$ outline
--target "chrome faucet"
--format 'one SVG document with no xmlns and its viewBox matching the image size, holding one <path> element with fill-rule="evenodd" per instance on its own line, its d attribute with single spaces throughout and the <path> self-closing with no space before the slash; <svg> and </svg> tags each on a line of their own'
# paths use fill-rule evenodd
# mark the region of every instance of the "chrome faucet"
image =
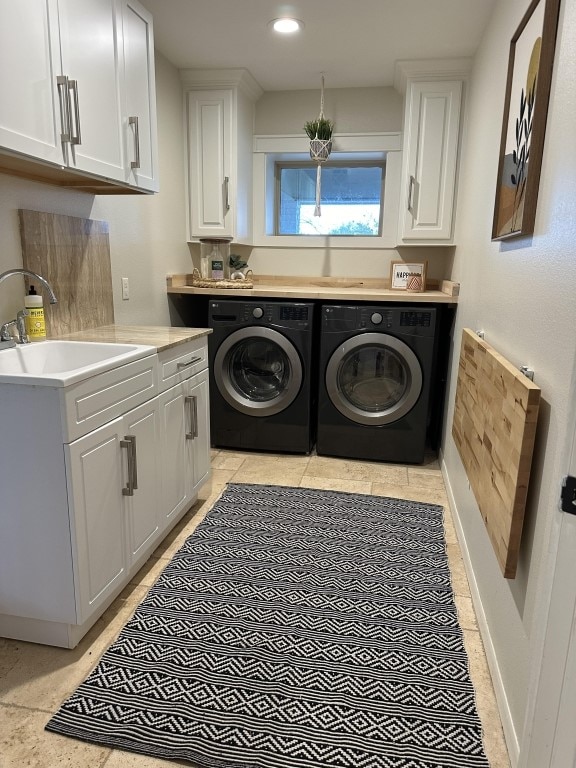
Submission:
<svg viewBox="0 0 576 768">
<path fill-rule="evenodd" d="M 18 313 L 16 320 L 10 321 L 2 325 L 0 331 L 0 349 L 14 347 L 15 343 L 9 332 L 9 327 L 15 324 L 18 330 L 20 343 L 28 343 L 28 338 L 25 332 L 23 318 L 29 312 L 25 310 Z M 0 283 L 12 275 L 18 275 L 27 276 L 34 279 L 44 286 L 49 295 L 49 300 L 51 304 L 57 304 L 57 299 L 55 293 L 47 280 L 37 273 L 27 269 L 17 268 L 0 273 Z"/>
<path fill-rule="evenodd" d="M 3 342 L 9 347 L 16 346 L 9 330 L 12 326 L 16 327 L 18 334 L 18 342 L 22 344 L 29 344 L 29 338 L 26 331 L 24 318 L 30 314 L 28 309 L 25 309 L 18 311 L 16 319 L 5 323 L 0 327 L 0 346 Z"/>
</svg>

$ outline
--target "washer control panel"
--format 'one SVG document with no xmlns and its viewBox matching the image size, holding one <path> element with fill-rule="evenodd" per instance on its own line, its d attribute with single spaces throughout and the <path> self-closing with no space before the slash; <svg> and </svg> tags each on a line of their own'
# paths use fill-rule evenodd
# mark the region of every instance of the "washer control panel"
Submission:
<svg viewBox="0 0 576 768">
<path fill-rule="evenodd" d="M 400 326 L 412 326 L 429 327 L 431 323 L 431 312 L 427 311 L 402 311 L 400 314 Z"/>
<path fill-rule="evenodd" d="M 240 310 L 238 320 L 246 324 L 250 324 L 255 322 L 259 325 L 274 325 L 287 328 L 301 328 L 307 330 L 311 329 L 312 319 L 312 305 L 303 303 L 271 303 L 265 302 L 261 303 L 251 303 L 239 304 Z"/>
<path fill-rule="evenodd" d="M 413 308 L 409 306 L 395 306 L 388 304 L 374 304 L 370 305 L 327 305 L 322 308 L 321 320 L 323 333 L 335 333 L 359 331 L 369 331 L 392 334 L 397 333 L 430 337 L 434 336 L 436 325 L 436 308 Z"/>
<path fill-rule="evenodd" d="M 382 307 L 360 307 L 360 327 L 368 329 L 373 328 L 380 330 L 390 329 L 392 327 L 394 320 L 393 310 Z"/>
</svg>

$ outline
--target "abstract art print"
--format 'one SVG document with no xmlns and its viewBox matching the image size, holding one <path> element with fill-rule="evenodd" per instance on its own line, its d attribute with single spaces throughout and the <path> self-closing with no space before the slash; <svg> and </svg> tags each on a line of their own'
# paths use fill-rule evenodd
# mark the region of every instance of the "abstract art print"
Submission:
<svg viewBox="0 0 576 768">
<path fill-rule="evenodd" d="M 492 234 L 492 240 L 501 240 L 512 237 L 529 235 L 533 233 L 534 227 L 552 72 L 560 0 L 532 0 L 511 41 L 509 59 Z"/>
</svg>

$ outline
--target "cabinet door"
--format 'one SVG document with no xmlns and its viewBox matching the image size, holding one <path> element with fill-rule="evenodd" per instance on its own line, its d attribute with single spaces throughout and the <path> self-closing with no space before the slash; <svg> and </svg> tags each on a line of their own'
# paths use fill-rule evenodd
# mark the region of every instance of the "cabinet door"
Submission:
<svg viewBox="0 0 576 768">
<path fill-rule="evenodd" d="M 189 389 L 187 402 L 189 407 L 190 429 L 187 438 L 187 448 L 189 456 L 188 460 L 191 468 L 189 494 L 194 497 L 200 488 L 210 476 L 210 432 L 209 409 L 209 374 L 206 370 L 190 378 L 188 385 Z"/>
<path fill-rule="evenodd" d="M 60 104 L 56 77 L 60 71 L 60 49 L 57 0 L 18 0 L 18 2 L 1 2 L 0 7 L 0 131 L 0 147 L 48 161 L 62 164 L 65 160 L 60 137 L 61 133 Z"/>
<path fill-rule="evenodd" d="M 188 97 L 188 123 L 190 220 L 191 236 L 195 238 L 204 237 L 234 237 L 234 201 L 232 197 L 237 179 L 231 178 L 232 134 L 231 128 L 233 97 L 232 90 L 218 90 L 189 92 Z"/>
<path fill-rule="evenodd" d="M 159 396 L 161 431 L 162 504 L 164 525 L 167 526 L 178 514 L 195 500 L 198 490 L 209 477 L 210 469 L 209 394 L 209 382 L 208 369 L 201 372 L 164 392 Z"/>
<path fill-rule="evenodd" d="M 68 100 L 71 120 L 71 143 L 69 147 L 69 163 L 70 167 L 124 182 L 124 171 L 121 109 L 120 104 L 121 69 L 117 35 L 118 27 L 118 18 L 115 0 L 58 0 L 61 44 L 62 74 L 68 78 L 70 84 Z"/>
<path fill-rule="evenodd" d="M 186 394 L 185 384 L 179 384 L 162 393 L 158 398 L 160 414 L 161 434 L 161 451 L 160 458 L 162 478 L 162 500 L 161 511 L 163 528 L 170 523 L 187 504 L 189 482 L 188 478 L 189 464 L 187 453 L 185 449 L 186 441 L 185 435 L 187 410 L 185 398 Z"/>
<path fill-rule="evenodd" d="M 161 520 L 160 514 L 161 500 L 161 476 L 157 458 L 160 433 L 158 399 L 154 398 L 131 411 L 123 417 L 122 430 L 123 434 L 122 449 L 123 476 L 129 480 L 129 471 L 133 472 L 129 485 L 126 489 L 130 493 L 124 494 L 125 513 L 127 525 L 128 562 L 130 570 L 136 568 L 151 551 L 159 535 Z"/>
<path fill-rule="evenodd" d="M 438 82 L 416 82 L 408 85 L 405 119 L 405 170 L 401 226 L 401 240 L 406 243 L 419 242 L 451 242 L 459 134 L 459 124 L 462 84 L 459 80 Z"/>
<path fill-rule="evenodd" d="M 81 624 L 97 612 L 110 596 L 127 578 L 124 499 L 122 489 L 127 482 L 123 470 L 121 441 L 123 437 L 121 417 L 112 422 L 65 446 L 71 518 L 72 542 L 78 613 L 77 623 Z"/>
<path fill-rule="evenodd" d="M 124 62 L 124 113 L 123 120 L 125 137 L 126 179 L 129 183 L 150 191 L 158 191 L 156 99 L 155 88 L 154 49 L 152 15 L 135 0 L 124 0 L 122 8 L 122 19 Z"/>
</svg>

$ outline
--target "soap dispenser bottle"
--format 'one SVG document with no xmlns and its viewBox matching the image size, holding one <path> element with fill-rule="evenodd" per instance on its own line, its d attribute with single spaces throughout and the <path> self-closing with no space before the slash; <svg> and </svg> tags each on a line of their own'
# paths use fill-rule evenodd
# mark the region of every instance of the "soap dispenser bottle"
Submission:
<svg viewBox="0 0 576 768">
<path fill-rule="evenodd" d="M 28 295 L 25 298 L 25 308 L 29 311 L 25 318 L 26 332 L 30 341 L 46 340 L 46 336 L 45 321 L 42 296 L 37 294 L 35 287 L 31 284 Z"/>
</svg>

